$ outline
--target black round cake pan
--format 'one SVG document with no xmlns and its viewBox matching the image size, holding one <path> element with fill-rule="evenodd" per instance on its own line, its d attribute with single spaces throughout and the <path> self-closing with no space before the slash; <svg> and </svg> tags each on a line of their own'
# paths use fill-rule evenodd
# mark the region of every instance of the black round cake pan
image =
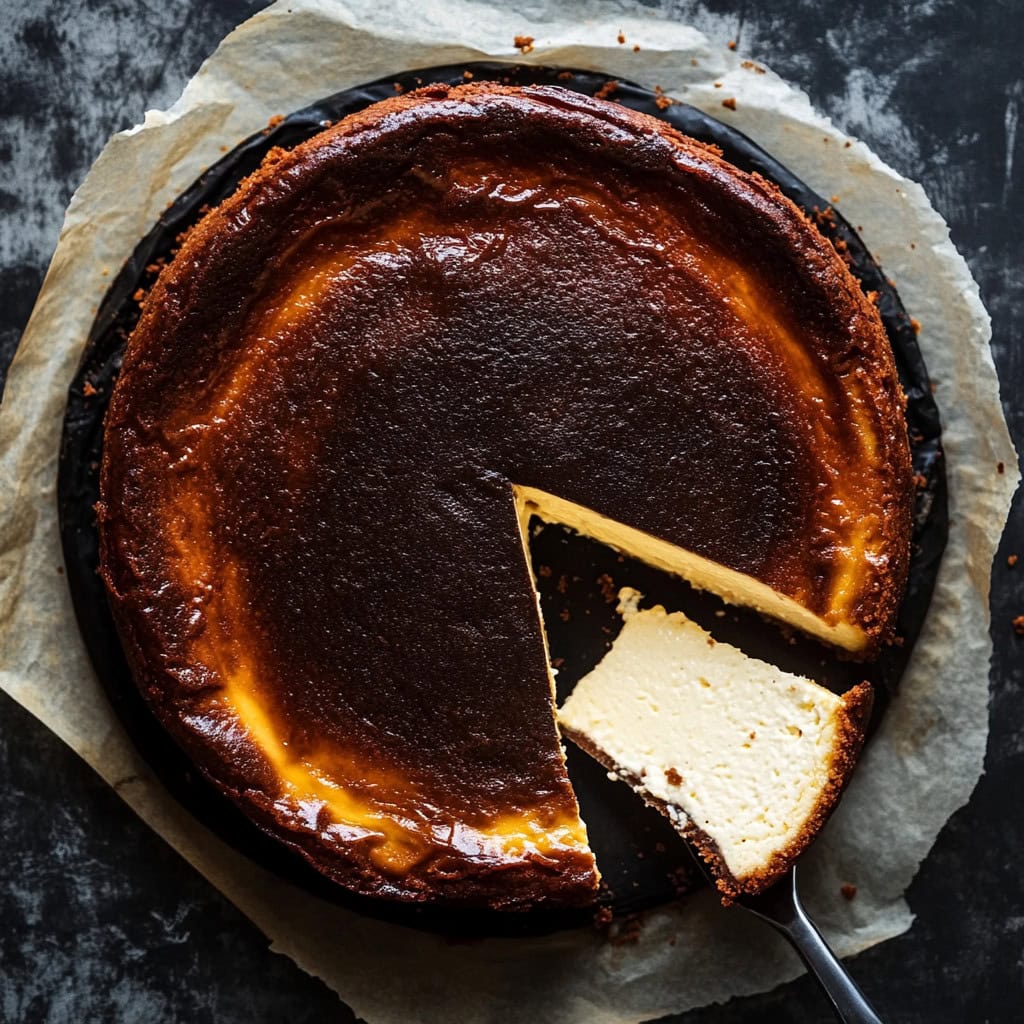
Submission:
<svg viewBox="0 0 1024 1024">
<path fill-rule="evenodd" d="M 875 725 L 893 696 L 926 617 L 948 531 L 946 487 L 939 418 L 913 325 L 895 289 L 851 226 L 823 199 L 746 136 L 696 108 L 673 102 L 646 88 L 591 71 L 479 62 L 405 72 L 335 94 L 246 139 L 209 169 L 167 208 L 113 281 L 98 312 L 69 393 L 61 447 L 58 486 L 60 528 L 68 582 L 79 627 L 97 675 L 129 737 L 170 794 L 219 837 L 263 867 L 325 899 L 396 923 L 461 935 L 531 934 L 588 924 L 599 908 L 623 916 L 664 904 L 704 884 L 683 841 L 664 817 L 647 807 L 627 786 L 609 781 L 603 768 L 569 744 L 569 770 L 604 880 L 597 905 L 586 911 L 537 911 L 516 914 L 436 908 L 355 897 L 334 884 L 260 830 L 200 774 L 154 718 L 132 680 L 98 573 L 98 538 L 94 507 L 98 499 L 104 415 L 139 308 L 134 296 L 152 284 L 160 264 L 173 256 L 179 235 L 230 194 L 273 147 L 291 148 L 347 115 L 401 92 L 432 84 L 490 80 L 513 85 L 553 85 L 590 95 L 598 94 L 661 119 L 698 140 L 716 145 L 733 165 L 772 180 L 843 253 L 865 292 L 874 293 L 907 397 L 906 419 L 918 487 L 909 582 L 897 624 L 900 640 L 869 665 L 851 663 L 809 639 L 788 637 L 753 612 L 732 608 L 682 582 L 556 526 L 543 526 L 530 542 L 537 575 L 552 657 L 559 664 L 558 685 L 561 699 L 602 656 L 621 624 L 597 579 L 633 586 L 653 601 L 683 611 L 727 642 L 739 642 L 747 653 L 808 675 L 840 692 L 865 677 L 876 686 Z"/>
</svg>

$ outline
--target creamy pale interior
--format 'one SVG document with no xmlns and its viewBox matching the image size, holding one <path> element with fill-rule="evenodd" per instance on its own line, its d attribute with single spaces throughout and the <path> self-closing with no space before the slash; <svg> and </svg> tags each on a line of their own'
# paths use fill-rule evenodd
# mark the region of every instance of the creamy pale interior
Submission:
<svg viewBox="0 0 1024 1024">
<path fill-rule="evenodd" d="M 699 589 L 711 592 L 730 604 L 753 609 L 835 646 L 853 651 L 861 650 L 865 640 L 863 631 L 848 621 L 828 621 L 792 599 L 758 580 L 636 529 L 554 495 L 530 487 L 514 487 L 523 532 L 533 514 L 545 521 L 564 525 L 579 533 L 683 579 Z"/>
<path fill-rule="evenodd" d="M 902 499 L 893 481 L 906 446 L 894 370 L 875 314 L 830 248 L 776 192 L 621 109 L 556 91 L 507 92 L 492 87 L 398 100 L 380 116 L 341 124 L 263 169 L 198 227 L 156 285 L 132 340 L 106 423 L 101 514 L 104 568 L 125 646 L 143 694 L 200 767 L 266 829 L 352 889 L 404 899 L 457 898 L 505 906 L 591 899 L 596 878 L 555 726 L 543 632 L 519 522 L 530 509 L 838 645 L 859 650 L 886 630 L 906 552 L 892 541 L 891 517 Z"/>
<path fill-rule="evenodd" d="M 837 782 L 837 763 L 846 759 L 851 738 L 845 700 L 813 682 L 747 656 L 736 647 L 720 642 L 681 613 L 668 614 L 661 606 L 638 611 L 636 593 L 624 589 L 620 606 L 626 623 L 599 666 L 580 681 L 558 714 L 562 729 L 601 759 L 613 772 L 659 806 L 692 839 L 691 824 L 712 843 L 721 860 L 720 871 L 741 889 L 755 879 L 763 882 L 766 871 L 776 874 L 815 832 L 824 796 Z"/>
</svg>

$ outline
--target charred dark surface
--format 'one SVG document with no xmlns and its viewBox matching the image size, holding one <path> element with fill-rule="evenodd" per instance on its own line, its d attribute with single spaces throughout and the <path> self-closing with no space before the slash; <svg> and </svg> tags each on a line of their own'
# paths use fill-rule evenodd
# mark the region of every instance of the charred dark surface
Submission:
<svg viewBox="0 0 1024 1024">
<path fill-rule="evenodd" d="M 348 1020 L 333 994 L 266 949 L 265 941 L 244 919 L 128 811 L 115 794 L 25 712 L 4 698 L 1 740 L 7 784 L 0 795 L 7 831 L 0 944 L 0 1015 L 9 1020 Z M 735 3 L 665 5 L 666 13 L 695 22 L 723 45 L 730 39 L 809 92 L 814 102 L 905 174 L 922 182 L 970 261 L 994 320 L 994 347 L 1014 437 L 1024 438 L 1024 349 L 1019 344 L 1024 304 L 1014 253 L 1024 198 L 1016 123 L 1023 86 L 1020 77 L 1021 18 L 1015 4 L 990 3 L 974 10 L 944 0 L 905 11 L 889 3 L 861 2 L 830 13 L 824 5 L 788 1 L 766 14 Z M 58 231 L 61 211 L 108 134 L 138 120 L 145 106 L 166 106 L 226 30 L 260 4 L 177 4 L 159 12 L 127 4 L 7 5 L 0 75 L 5 103 L 0 158 L 8 173 L 0 201 L 5 222 L 0 244 L 0 328 L 6 363 L 26 318 Z M 993 576 L 993 712 L 987 771 L 969 805 L 951 819 L 908 895 L 918 920 L 909 934 L 863 955 L 856 962 L 857 977 L 885 1017 L 913 1022 L 1014 1019 L 1020 1003 L 1021 886 L 1011 856 L 1024 840 L 1015 785 L 1022 768 L 1024 652 L 1008 623 L 1024 610 L 1024 577 L 1005 566 L 1008 553 L 1024 550 L 1024 520 L 1018 500 Z M 830 1020 L 818 994 L 805 979 L 769 995 L 687 1015 L 686 1021 Z"/>
</svg>

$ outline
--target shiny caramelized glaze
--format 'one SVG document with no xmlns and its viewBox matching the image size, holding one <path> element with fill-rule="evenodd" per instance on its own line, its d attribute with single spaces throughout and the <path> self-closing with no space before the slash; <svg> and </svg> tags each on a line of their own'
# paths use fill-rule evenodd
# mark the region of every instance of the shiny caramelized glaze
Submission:
<svg viewBox="0 0 1024 1024">
<path fill-rule="evenodd" d="M 507 907 L 588 901 L 597 879 L 556 733 L 544 644 L 512 487 L 551 494 L 759 581 L 871 649 L 889 633 L 906 572 L 909 526 L 909 460 L 896 373 L 877 315 L 831 248 L 778 191 L 652 119 L 554 88 L 508 89 L 487 85 L 431 88 L 368 108 L 288 153 L 279 151 L 193 231 L 154 288 L 132 337 L 108 417 L 100 510 L 103 572 L 133 672 L 155 711 L 200 767 L 260 824 L 356 892 Z"/>
</svg>

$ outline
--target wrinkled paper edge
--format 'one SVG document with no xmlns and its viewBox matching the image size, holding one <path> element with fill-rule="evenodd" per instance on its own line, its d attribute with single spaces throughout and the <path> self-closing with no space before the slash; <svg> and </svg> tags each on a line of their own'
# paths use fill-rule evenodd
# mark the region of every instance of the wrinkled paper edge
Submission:
<svg viewBox="0 0 1024 1024">
<path fill-rule="evenodd" d="M 723 912 L 710 892 L 649 915 L 635 945 L 614 946 L 582 930 L 529 940 L 500 939 L 454 946 L 442 939 L 356 915 L 301 892 L 252 865 L 201 827 L 158 784 L 126 738 L 92 672 L 76 629 L 61 565 L 55 493 L 59 439 L 66 393 L 99 302 L 112 277 L 167 204 L 220 155 L 277 114 L 286 114 L 331 93 L 400 70 L 484 59 L 576 66 L 657 86 L 744 131 L 823 195 L 839 194 L 839 206 L 898 285 L 908 311 L 923 324 L 919 342 L 937 386 L 949 472 L 951 534 L 928 619 L 897 699 L 867 751 L 839 810 L 801 865 L 805 900 L 837 952 L 847 956 L 906 931 L 913 919 L 902 896 L 947 818 L 967 801 L 982 771 L 988 723 L 988 592 L 992 560 L 1019 477 L 989 348 L 990 326 L 975 283 L 924 193 L 814 111 L 806 96 L 691 28 L 652 18 L 606 18 L 599 4 L 569 24 L 532 6 L 529 15 L 463 0 L 405 5 L 397 19 L 386 5 L 307 0 L 272 5 L 229 35 L 167 111 L 148 111 L 142 125 L 112 137 L 69 205 L 59 243 L 9 376 L 0 414 L 0 483 L 12 500 L 0 513 L 0 686 L 76 750 L 152 826 L 268 935 L 274 948 L 334 988 L 358 1015 L 374 1023 L 410 1020 L 632 1022 L 770 988 L 801 973 L 797 958 L 738 913 Z M 520 33 L 534 36 L 534 50 L 523 56 L 512 44 Z M 855 901 L 835 898 L 846 881 L 859 886 Z M 735 98 L 736 111 L 723 111 L 722 97 Z"/>
</svg>

